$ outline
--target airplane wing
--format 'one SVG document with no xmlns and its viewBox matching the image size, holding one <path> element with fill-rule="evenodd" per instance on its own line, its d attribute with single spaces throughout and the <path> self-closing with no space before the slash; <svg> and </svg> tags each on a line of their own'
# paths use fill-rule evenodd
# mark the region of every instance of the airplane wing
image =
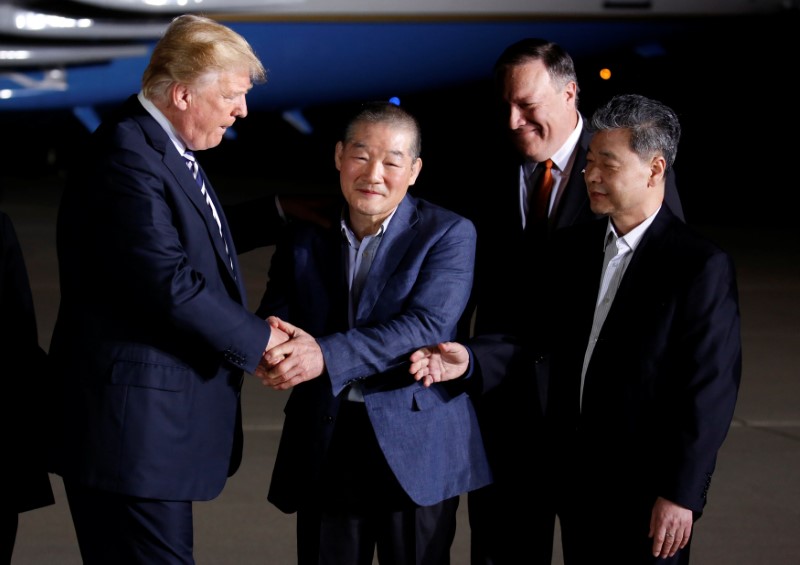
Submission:
<svg viewBox="0 0 800 565">
<path fill-rule="evenodd" d="M 496 56 L 510 43 L 525 36 L 547 37 L 563 45 L 574 57 L 624 48 L 637 49 L 706 24 L 702 19 L 711 15 L 739 15 L 773 13 L 798 0 L 494 0 L 381 0 L 133 0 L 0 0 L 0 115 L 6 111 L 84 109 L 116 104 L 137 91 L 152 48 L 171 19 L 180 13 L 197 12 L 221 20 L 248 39 L 268 70 L 268 84 L 257 87 L 247 96 L 250 110 L 293 111 L 314 105 L 403 94 L 467 83 L 487 77 Z"/>
</svg>

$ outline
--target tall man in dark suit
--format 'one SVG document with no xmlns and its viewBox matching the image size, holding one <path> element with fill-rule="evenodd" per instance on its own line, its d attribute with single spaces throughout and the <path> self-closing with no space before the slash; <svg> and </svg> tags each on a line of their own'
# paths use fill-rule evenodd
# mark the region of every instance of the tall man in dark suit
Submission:
<svg viewBox="0 0 800 565">
<path fill-rule="evenodd" d="M 616 96 L 593 115 L 592 124 L 596 131 L 589 148 L 585 176 L 592 211 L 607 217 L 562 230 L 554 236 L 546 273 L 545 298 L 534 299 L 520 317 L 532 321 L 527 336 L 479 336 L 469 343 L 475 360 L 473 382 L 488 389 L 506 376 L 508 365 L 531 365 L 534 350 L 546 352 L 550 376 L 546 418 L 548 447 L 540 464 L 548 467 L 549 486 L 561 526 L 565 565 L 596 563 L 598 552 L 605 552 L 610 562 L 631 565 L 663 563 L 687 564 L 693 524 L 703 511 L 717 456 L 733 417 L 741 374 L 741 343 L 737 285 L 731 256 L 681 222 L 664 203 L 665 178 L 675 159 L 681 128 L 675 113 L 659 102 L 635 95 Z M 464 345 L 449 343 L 414 353 L 412 371 L 426 383 L 452 378 L 466 371 L 470 355 Z M 544 319 L 539 323 L 532 319 L 535 312 Z"/>
<path fill-rule="evenodd" d="M 454 213 L 407 194 L 421 170 L 419 125 L 408 112 L 390 103 L 366 104 L 349 124 L 334 153 L 345 203 L 340 223 L 331 229 L 298 222 L 288 228 L 287 239 L 279 243 L 272 260 L 267 288 L 258 314 L 281 317 L 280 325 L 292 338 L 267 352 L 267 360 L 278 364 L 260 376 L 274 389 L 292 389 L 268 498 L 283 512 L 297 512 L 299 564 L 371 565 L 376 548 L 381 565 L 448 565 L 459 494 L 487 485 L 490 475 L 473 406 L 468 396 L 447 386 L 423 387 L 408 375 L 408 355 L 420 345 L 455 337 L 457 324 L 471 291 L 476 234 L 472 223 Z"/>
<path fill-rule="evenodd" d="M 195 16 L 176 17 L 154 49 L 139 92 L 94 132 L 84 160 L 69 178 L 59 211 L 57 233 L 61 302 L 50 350 L 54 362 L 60 397 L 59 437 L 53 468 L 63 478 L 84 564 L 193 563 L 192 501 L 215 498 L 240 462 L 242 443 L 240 396 L 243 371 L 255 372 L 267 347 L 287 338 L 247 310 L 241 273 L 226 217 L 207 177 L 197 167 L 193 152 L 218 146 L 227 128 L 247 114 L 246 93 L 265 76 L 263 67 L 243 37 L 212 20 Z"/>
<path fill-rule="evenodd" d="M 573 60 L 558 44 L 539 38 L 526 38 L 507 47 L 494 64 L 494 85 L 504 121 L 503 131 L 511 145 L 497 144 L 494 156 L 480 161 L 487 166 L 480 182 L 493 188 L 490 198 L 481 191 L 479 200 L 467 216 L 474 219 L 479 234 L 473 302 L 476 307 L 474 333 L 499 332 L 516 333 L 532 322 L 518 317 L 518 305 L 531 292 L 518 272 L 519 264 L 508 257 L 530 261 L 531 269 L 542 274 L 541 265 L 552 234 L 561 228 L 594 220 L 581 171 L 585 168 L 587 151 L 592 135 L 578 108 L 579 88 Z M 554 509 L 546 501 L 549 488 L 539 466 L 519 465 L 520 439 L 521 434 L 534 459 L 540 454 L 543 428 L 541 411 L 547 392 L 547 377 L 540 363 L 532 371 L 526 368 L 510 376 L 501 386 L 475 401 L 494 477 L 494 484 L 469 494 L 472 565 L 518 564 L 520 555 L 528 556 L 528 563 L 550 565 L 555 524 Z M 535 209 L 544 162 L 549 159 L 553 163 L 551 171 L 554 183 L 540 212 Z M 683 220 L 683 212 L 672 172 L 667 179 L 665 200 L 669 208 Z M 517 510 L 521 505 L 528 510 L 520 516 Z"/>
</svg>

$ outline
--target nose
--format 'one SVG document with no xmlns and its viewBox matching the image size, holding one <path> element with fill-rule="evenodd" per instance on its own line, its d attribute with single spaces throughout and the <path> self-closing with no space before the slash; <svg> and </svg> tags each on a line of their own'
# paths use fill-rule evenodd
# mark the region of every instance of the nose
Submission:
<svg viewBox="0 0 800 565">
<path fill-rule="evenodd" d="M 246 117 L 248 112 L 247 107 L 246 99 L 244 95 L 242 95 L 239 100 L 234 109 L 234 115 L 238 118 L 242 118 Z"/>
<path fill-rule="evenodd" d="M 376 183 L 380 183 L 382 180 L 382 174 L 383 166 L 381 162 L 376 160 L 374 161 L 371 160 L 367 165 L 366 171 L 366 175 L 371 182 Z"/>
<path fill-rule="evenodd" d="M 509 128 L 513 130 L 516 129 L 525 123 L 525 119 L 523 114 L 517 106 L 512 104 L 508 109 L 508 122 Z"/>
<path fill-rule="evenodd" d="M 593 182 L 598 182 L 599 178 L 599 173 L 597 173 L 597 167 L 593 166 L 591 163 L 587 163 L 585 167 L 582 172 L 583 172 L 584 179 L 587 184 Z"/>
</svg>

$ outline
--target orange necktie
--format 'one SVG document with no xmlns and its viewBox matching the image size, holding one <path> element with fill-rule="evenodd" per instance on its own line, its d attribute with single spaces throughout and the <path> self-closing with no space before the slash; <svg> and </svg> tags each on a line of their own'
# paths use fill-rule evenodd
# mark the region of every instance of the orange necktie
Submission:
<svg viewBox="0 0 800 565">
<path fill-rule="evenodd" d="M 536 220 L 545 219 L 548 217 L 548 207 L 551 193 L 553 186 L 553 178 L 551 170 L 554 163 L 550 158 L 540 164 L 544 169 L 539 177 L 533 198 L 534 207 L 531 211 L 532 218 Z"/>
</svg>

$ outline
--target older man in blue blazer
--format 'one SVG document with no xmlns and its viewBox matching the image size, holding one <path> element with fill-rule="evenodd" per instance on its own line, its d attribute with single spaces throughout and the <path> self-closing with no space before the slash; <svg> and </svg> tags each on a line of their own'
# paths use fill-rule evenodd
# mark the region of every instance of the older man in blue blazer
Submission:
<svg viewBox="0 0 800 565">
<path fill-rule="evenodd" d="M 346 204 L 340 225 L 331 229 L 299 224 L 289 228 L 287 240 L 279 243 L 272 261 L 267 289 L 258 314 L 280 317 L 275 321 L 292 339 L 267 352 L 267 361 L 277 365 L 260 375 L 266 384 L 276 389 L 293 388 L 285 409 L 285 423 L 269 491 L 269 500 L 284 512 L 298 512 L 298 562 L 302 565 L 325 563 L 371 565 L 376 548 L 380 564 L 448 564 L 459 495 L 490 483 L 490 474 L 471 398 L 443 384 L 427 388 L 409 376 L 407 356 L 418 346 L 448 336 L 452 339 L 471 290 L 476 234 L 472 223 L 454 213 L 406 194 L 421 170 L 419 125 L 404 109 L 389 103 L 366 104 L 349 124 L 334 153 Z"/>
</svg>

